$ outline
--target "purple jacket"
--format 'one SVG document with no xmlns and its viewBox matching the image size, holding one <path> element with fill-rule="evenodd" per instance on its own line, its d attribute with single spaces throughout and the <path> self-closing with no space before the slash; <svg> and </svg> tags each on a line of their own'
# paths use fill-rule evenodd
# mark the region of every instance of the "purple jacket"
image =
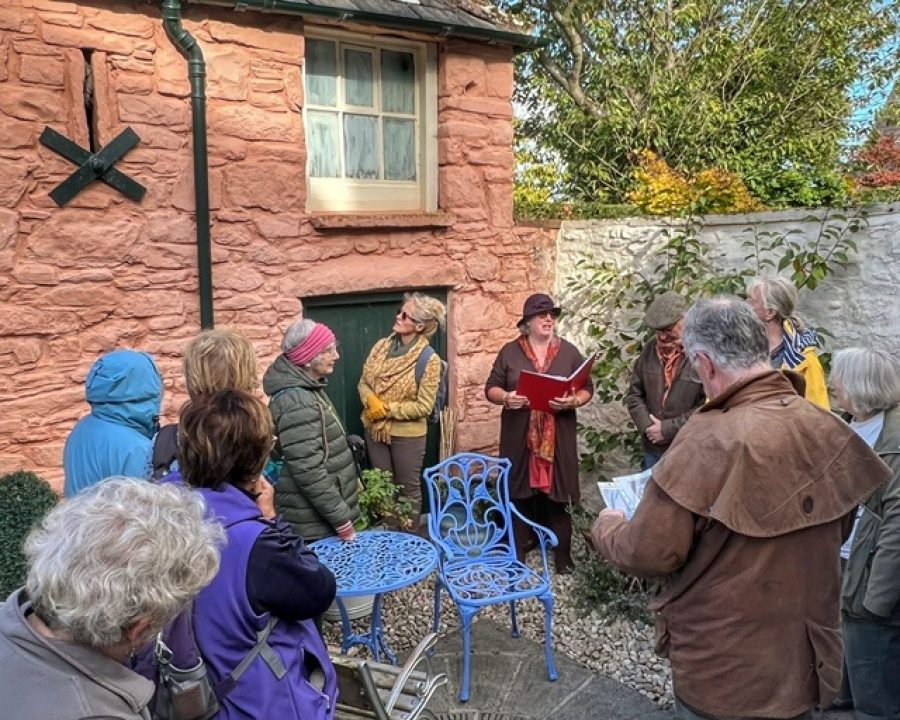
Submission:
<svg viewBox="0 0 900 720">
<path fill-rule="evenodd" d="M 198 646 L 208 666 L 213 683 L 218 684 L 239 665 L 256 643 L 257 633 L 265 627 L 270 614 L 254 612 L 247 594 L 247 573 L 250 554 L 257 537 L 267 528 L 253 500 L 226 482 L 218 490 L 200 489 L 211 514 L 226 527 L 227 543 L 222 550 L 221 569 L 211 584 L 202 590 L 194 602 L 194 627 Z M 276 718 L 312 720 L 329 720 L 333 717 L 337 688 L 336 675 L 324 644 L 312 620 L 294 621 L 281 619 L 272 630 L 268 643 L 287 671 L 279 679 L 261 655 L 255 658 L 241 679 L 221 702 L 216 718 L 222 720 L 245 718 Z M 311 684 L 310 677 L 315 669 L 319 681 Z"/>
</svg>

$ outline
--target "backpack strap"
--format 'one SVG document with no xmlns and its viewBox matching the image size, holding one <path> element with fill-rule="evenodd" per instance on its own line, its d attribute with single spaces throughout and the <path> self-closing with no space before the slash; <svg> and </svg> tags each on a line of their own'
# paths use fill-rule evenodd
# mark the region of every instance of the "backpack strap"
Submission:
<svg viewBox="0 0 900 720">
<path fill-rule="evenodd" d="M 271 615 L 265 627 L 258 631 L 256 642 L 238 666 L 226 676 L 215 688 L 215 694 L 222 701 L 235 686 L 257 656 L 261 657 L 271 670 L 277 679 L 282 679 L 286 673 L 286 669 L 281 659 L 270 646 L 267 641 L 272 631 L 280 619 Z"/>
<path fill-rule="evenodd" d="M 172 423 L 161 427 L 154 439 L 152 451 L 152 479 L 158 479 L 165 475 L 177 455 L 177 446 L 178 424 Z"/>
<path fill-rule="evenodd" d="M 433 347 L 428 343 L 422 350 L 416 362 L 415 369 L 415 380 L 417 387 L 421 382 L 428 362 L 435 353 Z"/>
</svg>

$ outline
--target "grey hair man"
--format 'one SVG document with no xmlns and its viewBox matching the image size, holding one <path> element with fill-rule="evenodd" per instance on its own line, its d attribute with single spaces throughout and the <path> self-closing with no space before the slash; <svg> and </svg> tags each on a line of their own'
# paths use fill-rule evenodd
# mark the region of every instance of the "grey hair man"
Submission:
<svg viewBox="0 0 900 720">
<path fill-rule="evenodd" d="M 816 408 L 798 394 L 799 377 L 768 367 L 766 330 L 749 306 L 734 296 L 698 301 L 686 314 L 683 341 L 686 352 L 704 386 L 709 401 L 690 418 L 653 471 L 640 504 L 630 522 L 619 511 L 603 510 L 595 523 L 592 537 L 599 552 L 618 567 L 637 576 L 662 578 L 662 589 L 652 604 L 657 624 L 658 652 L 671 658 L 678 718 L 808 718 L 816 705 L 827 706 L 840 684 L 839 570 L 835 558 L 857 503 L 887 479 L 887 467 L 841 420 Z"/>
<path fill-rule="evenodd" d="M 125 666 L 129 659 L 214 577 L 219 568 L 219 549 L 224 537 L 221 525 L 205 520 L 205 504 L 199 495 L 178 485 L 155 485 L 142 480 L 113 477 L 56 506 L 26 540 L 25 551 L 29 567 L 25 587 L 13 593 L 0 608 L 0 698 L 17 700 L 4 703 L 3 716 L 7 720 L 53 716 L 62 720 L 91 717 L 150 718 L 147 707 L 154 685 Z"/>
</svg>

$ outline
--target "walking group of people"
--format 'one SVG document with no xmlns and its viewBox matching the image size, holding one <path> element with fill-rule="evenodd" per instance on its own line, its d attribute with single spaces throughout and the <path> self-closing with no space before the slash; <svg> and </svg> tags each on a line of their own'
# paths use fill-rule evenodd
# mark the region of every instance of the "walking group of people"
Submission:
<svg viewBox="0 0 900 720">
<path fill-rule="evenodd" d="M 723 296 L 689 305 L 676 293 L 664 293 L 650 304 L 644 322 L 654 333 L 634 367 L 625 403 L 643 439 L 645 467 L 653 470 L 643 498 L 633 518 L 602 510 L 591 532 L 596 550 L 632 575 L 663 579 L 652 606 L 658 626 L 658 651 L 672 660 L 677 713 L 683 718 L 803 718 L 832 700 L 841 682 L 841 631 L 845 636 L 846 672 L 860 719 L 900 718 L 900 374 L 895 357 L 871 348 L 846 349 L 835 356 L 830 385 L 846 419 L 829 412 L 824 370 L 815 353 L 816 335 L 795 316 L 796 292 L 788 281 L 763 277 L 750 285 L 748 301 Z M 336 335 L 326 325 L 303 318 L 286 329 L 280 354 L 262 377 L 268 406 L 258 398 L 257 360 L 248 339 L 234 330 L 204 331 L 185 348 L 184 371 L 189 398 L 176 424 L 158 429 L 163 382 L 147 354 L 123 349 L 99 358 L 88 375 L 85 392 L 92 412 L 71 431 L 64 454 L 66 500 L 27 539 L 28 580 L 0 609 L 0 696 L 22 698 L 11 719 L 50 716 L 40 708 L 72 708 L 67 717 L 145 718 L 154 686 L 129 669 L 138 654 L 191 597 L 197 644 L 218 687 L 262 643 L 268 648 L 220 697 L 219 718 L 332 717 L 337 690 L 335 674 L 314 622 L 335 597 L 335 579 L 305 544 L 330 535 L 352 542 L 358 517 L 359 475 L 343 422 L 324 390 L 340 356 Z M 500 454 L 511 460 L 510 495 L 521 515 L 554 529 L 556 572 L 572 571 L 570 505 L 580 502 L 576 411 L 593 397 L 592 382 L 550 400 L 549 412 L 538 412 L 517 389 L 522 370 L 568 377 L 585 362 L 580 351 L 556 333 L 561 308 L 546 294 L 533 294 L 524 302 L 517 338 L 500 348 L 485 384 L 486 400 L 501 407 Z M 405 495 L 419 508 L 427 419 L 435 404 L 444 367 L 428 342 L 445 319 L 445 307 L 432 297 L 406 294 L 389 336 L 374 344 L 357 382 L 369 461 L 391 473 Z M 532 548 L 533 538 L 524 523 L 512 533 L 520 559 Z M 283 463 L 274 487 L 260 475 L 273 456 Z M 847 540 L 841 592 L 840 547 Z"/>
<path fill-rule="evenodd" d="M 748 301 L 726 297 L 698 301 L 691 308 L 675 293 L 665 293 L 650 305 L 645 323 L 657 332 L 636 363 L 626 402 L 645 445 L 644 466 L 652 469 L 643 498 L 630 520 L 617 510 L 602 510 L 591 533 L 597 551 L 619 568 L 635 576 L 662 580 L 651 605 L 657 628 L 657 652 L 671 659 L 677 718 L 808 718 L 815 707 L 827 708 L 840 691 L 839 707 L 854 706 L 860 720 L 900 718 L 900 368 L 894 355 L 869 347 L 848 348 L 834 355 L 829 384 L 842 416 L 830 412 L 824 369 L 815 353 L 816 335 L 795 316 L 796 290 L 788 280 L 762 277 L 749 286 Z"/>
</svg>

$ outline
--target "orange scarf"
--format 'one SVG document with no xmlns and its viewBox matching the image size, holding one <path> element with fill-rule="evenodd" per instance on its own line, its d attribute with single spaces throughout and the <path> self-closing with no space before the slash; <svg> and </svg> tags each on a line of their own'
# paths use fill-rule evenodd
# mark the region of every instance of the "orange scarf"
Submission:
<svg viewBox="0 0 900 720">
<path fill-rule="evenodd" d="M 548 495 L 552 487 L 555 444 L 555 419 L 552 414 L 531 410 L 527 438 L 527 446 L 530 452 L 529 463 L 529 481 L 530 487 Z M 538 372 L 545 373 L 558 354 L 560 343 L 558 338 L 554 336 L 547 350 L 543 365 L 539 364 L 532 347 L 526 337 L 520 337 L 518 341 L 523 352 Z"/>
<path fill-rule="evenodd" d="M 664 391 L 662 401 L 664 405 L 684 355 L 683 346 L 680 339 L 668 330 L 657 331 L 656 351 L 663 368 Z"/>
</svg>

